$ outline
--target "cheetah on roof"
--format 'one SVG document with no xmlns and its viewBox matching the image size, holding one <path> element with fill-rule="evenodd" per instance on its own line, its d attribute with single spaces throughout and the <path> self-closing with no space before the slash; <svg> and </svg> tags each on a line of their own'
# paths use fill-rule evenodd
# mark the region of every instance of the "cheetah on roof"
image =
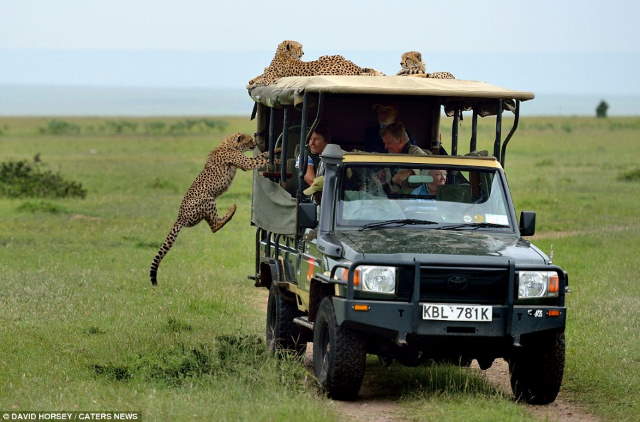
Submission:
<svg viewBox="0 0 640 422">
<path fill-rule="evenodd" d="M 260 85 L 268 85 L 273 83 L 281 77 L 294 76 L 337 75 L 361 75 L 376 76 L 383 75 L 382 73 L 373 69 L 360 67 L 340 55 L 322 56 L 313 61 L 305 62 L 301 60 L 303 54 L 302 45 L 297 41 L 287 40 L 280 43 L 277 48 L 275 55 L 270 64 L 264 71 L 262 75 L 256 77 L 249 81 L 247 88 L 251 88 Z"/>
</svg>

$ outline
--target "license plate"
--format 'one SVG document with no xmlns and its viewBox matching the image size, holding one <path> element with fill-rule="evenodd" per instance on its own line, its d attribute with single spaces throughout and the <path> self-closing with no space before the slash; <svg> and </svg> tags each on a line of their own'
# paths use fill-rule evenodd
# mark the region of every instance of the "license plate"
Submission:
<svg viewBox="0 0 640 422">
<path fill-rule="evenodd" d="M 488 322 L 492 321 L 492 306 L 466 305 L 437 304 L 429 303 L 423 303 L 423 314 L 422 316 L 424 320 L 466 321 L 481 322 Z"/>
</svg>

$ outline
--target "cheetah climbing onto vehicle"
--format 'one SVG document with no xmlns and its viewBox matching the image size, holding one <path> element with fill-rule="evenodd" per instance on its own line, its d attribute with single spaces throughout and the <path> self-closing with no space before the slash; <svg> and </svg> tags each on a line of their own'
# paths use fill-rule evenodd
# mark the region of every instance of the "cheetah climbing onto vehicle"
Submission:
<svg viewBox="0 0 640 422">
<path fill-rule="evenodd" d="M 409 51 L 402 54 L 400 64 L 402 69 L 396 74 L 400 76 L 416 76 L 437 79 L 455 79 L 454 75 L 449 72 L 437 72 L 427 73 L 425 64 L 422 60 L 421 53 L 417 51 Z"/>
<path fill-rule="evenodd" d="M 339 55 L 327 56 L 321 56 L 317 60 L 306 62 L 300 60 L 303 54 L 302 45 L 295 41 L 287 40 L 280 43 L 277 48 L 275 55 L 270 64 L 264 71 L 262 75 L 256 77 L 249 81 L 247 88 L 251 88 L 258 85 L 268 85 L 274 83 L 278 78 L 289 76 L 339 75 L 357 75 L 380 76 L 384 74 L 371 68 L 363 68 L 358 66 L 352 62 Z"/>
<path fill-rule="evenodd" d="M 254 158 L 247 157 L 243 153 L 254 148 L 256 144 L 252 136 L 240 133 L 236 133 L 224 139 L 220 145 L 210 152 L 204 168 L 196 178 L 182 200 L 177 219 L 152 262 L 150 269 L 150 278 L 153 285 L 157 284 L 156 278 L 159 265 L 174 243 L 178 234 L 183 227 L 193 227 L 205 219 L 214 234 L 220 229 L 233 217 L 237 206 L 233 204 L 223 217 L 218 217 L 215 199 L 226 191 L 234 178 L 237 168 L 244 170 L 255 169 L 267 165 L 267 151 Z"/>
</svg>

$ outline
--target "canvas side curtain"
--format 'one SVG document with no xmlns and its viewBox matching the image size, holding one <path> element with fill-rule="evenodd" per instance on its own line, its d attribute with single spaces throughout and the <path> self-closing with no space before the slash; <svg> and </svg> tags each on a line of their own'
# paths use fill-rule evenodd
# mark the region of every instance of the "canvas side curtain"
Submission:
<svg viewBox="0 0 640 422">
<path fill-rule="evenodd" d="M 252 212 L 251 217 L 252 221 L 255 225 L 271 232 L 290 235 L 295 235 L 296 229 L 296 200 L 284 189 L 277 183 L 273 182 L 267 178 L 262 176 L 258 170 L 254 170 L 253 178 Z"/>
</svg>

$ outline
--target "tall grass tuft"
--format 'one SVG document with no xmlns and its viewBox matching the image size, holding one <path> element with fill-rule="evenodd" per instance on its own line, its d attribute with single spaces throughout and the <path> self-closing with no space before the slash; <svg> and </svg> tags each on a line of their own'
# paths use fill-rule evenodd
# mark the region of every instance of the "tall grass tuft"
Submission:
<svg viewBox="0 0 640 422">
<path fill-rule="evenodd" d="M 53 214 L 65 214 L 70 212 L 65 208 L 50 202 L 39 200 L 41 201 L 28 201 L 23 203 L 19 206 L 17 208 L 18 211 L 23 212 L 37 213 L 39 212 Z"/>
</svg>

